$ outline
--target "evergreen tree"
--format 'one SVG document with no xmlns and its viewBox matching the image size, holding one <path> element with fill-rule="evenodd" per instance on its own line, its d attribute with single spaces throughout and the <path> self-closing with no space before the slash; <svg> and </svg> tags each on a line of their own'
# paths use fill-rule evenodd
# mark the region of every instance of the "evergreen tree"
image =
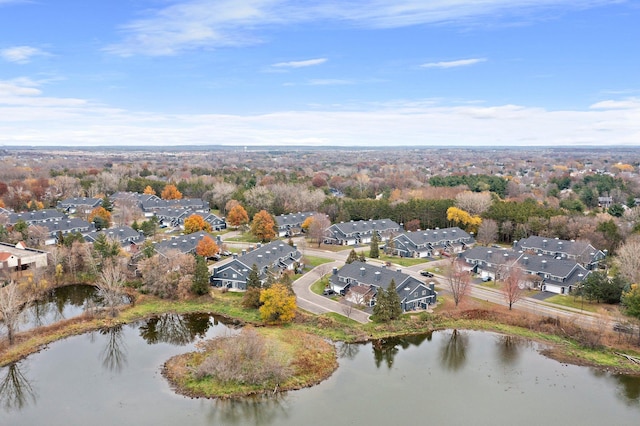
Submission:
<svg viewBox="0 0 640 426">
<path fill-rule="evenodd" d="M 106 210 L 109 212 L 113 212 L 114 205 L 113 204 L 109 197 L 105 195 L 102 200 L 102 202 L 101 206 Z"/>
<path fill-rule="evenodd" d="M 366 262 L 366 258 L 363 252 L 361 252 L 358 256 L 357 260 L 361 262 Z"/>
<path fill-rule="evenodd" d="M 376 231 L 374 231 L 372 237 L 370 244 L 370 250 L 369 257 L 375 259 L 379 258 L 379 245 L 380 241 Z"/>
<path fill-rule="evenodd" d="M 254 288 L 261 288 L 261 281 L 259 277 L 258 268 L 256 264 L 254 263 L 250 272 L 248 276 L 247 283 L 247 289 Z"/>
<path fill-rule="evenodd" d="M 396 319 L 400 317 L 402 313 L 401 300 L 400 302 L 399 296 L 396 290 L 396 285 L 394 280 L 392 279 L 390 284 L 386 291 L 387 295 L 387 300 L 389 304 L 389 318 L 392 320 Z"/>
<path fill-rule="evenodd" d="M 202 295 L 207 293 L 209 289 L 209 273 L 205 258 L 202 256 L 197 255 L 194 274 L 191 289 L 192 292 L 197 295 Z"/>
<path fill-rule="evenodd" d="M 355 261 L 359 260 L 358 255 L 355 250 L 356 249 L 352 249 L 349 254 L 345 262 L 348 264 L 350 264 L 354 262 Z"/>
</svg>

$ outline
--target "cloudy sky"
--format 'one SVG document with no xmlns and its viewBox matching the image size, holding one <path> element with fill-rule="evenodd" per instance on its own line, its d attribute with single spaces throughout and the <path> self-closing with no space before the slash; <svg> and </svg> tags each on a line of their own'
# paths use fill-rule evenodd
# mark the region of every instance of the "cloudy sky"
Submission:
<svg viewBox="0 0 640 426">
<path fill-rule="evenodd" d="M 509 146 L 574 145 L 640 145 L 640 0 L 87 0 L 0 0 L 0 145 L 182 145 L 186 144 L 372 146 L 417 145 L 486 145 Z"/>
</svg>

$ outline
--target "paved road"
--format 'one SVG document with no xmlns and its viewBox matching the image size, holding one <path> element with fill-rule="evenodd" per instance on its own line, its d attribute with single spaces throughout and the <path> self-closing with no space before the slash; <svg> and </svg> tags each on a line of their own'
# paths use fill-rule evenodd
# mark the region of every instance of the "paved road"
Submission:
<svg viewBox="0 0 640 426">
<path fill-rule="evenodd" d="M 294 285 L 298 306 L 312 313 L 321 314 L 329 312 L 335 312 L 345 316 L 344 305 L 312 292 L 309 287 L 320 278 L 321 274 L 330 272 L 333 267 L 341 267 L 346 259 L 350 250 L 332 251 L 299 244 L 302 252 L 307 255 L 330 259 L 333 261 L 316 268 L 297 280 Z M 593 329 L 600 329 L 604 327 L 611 330 L 616 320 L 602 315 L 567 307 L 563 307 L 540 300 L 526 297 L 513 304 L 513 309 L 525 311 L 536 315 L 540 315 L 572 322 L 583 327 Z M 475 298 L 504 306 L 509 306 L 500 290 L 489 288 L 473 283 L 470 295 Z M 400 269 L 404 272 L 420 280 L 426 280 L 418 273 L 425 268 L 445 267 L 450 259 L 443 259 L 406 267 L 392 263 L 392 268 Z M 351 313 L 351 319 L 364 323 L 369 322 L 369 314 L 354 309 Z M 435 281 L 438 288 L 446 293 L 446 277 L 436 273 L 434 278 L 426 281 Z M 368 263 L 382 265 L 383 262 L 367 258 Z M 248 245 L 235 243 L 229 243 L 233 246 Z"/>
<path fill-rule="evenodd" d="M 369 322 L 369 314 L 360 310 L 348 307 L 348 305 L 342 304 L 323 296 L 315 294 L 310 290 L 310 286 L 322 277 L 322 275 L 331 271 L 333 267 L 339 268 L 344 265 L 344 261 L 334 261 L 330 263 L 318 266 L 295 281 L 293 287 L 296 297 L 298 307 L 315 314 L 323 314 L 331 312 L 335 312 L 348 317 L 361 323 L 365 323 Z"/>
</svg>

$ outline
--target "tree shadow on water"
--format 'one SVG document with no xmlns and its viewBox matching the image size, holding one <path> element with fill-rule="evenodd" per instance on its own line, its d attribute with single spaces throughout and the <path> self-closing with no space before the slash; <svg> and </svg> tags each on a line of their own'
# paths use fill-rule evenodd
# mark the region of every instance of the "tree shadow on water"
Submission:
<svg viewBox="0 0 640 426">
<path fill-rule="evenodd" d="M 0 405 L 7 411 L 15 410 L 19 411 L 23 408 L 31 403 L 35 403 L 36 399 L 36 395 L 34 390 L 29 381 L 23 373 L 17 363 L 11 363 L 0 370 L 1 379 L 0 382 Z"/>
<path fill-rule="evenodd" d="M 445 369 L 454 372 L 460 370 L 466 364 L 466 353 L 468 345 L 468 335 L 455 329 L 454 329 L 448 339 L 444 338 L 440 353 L 441 366 Z"/>
</svg>

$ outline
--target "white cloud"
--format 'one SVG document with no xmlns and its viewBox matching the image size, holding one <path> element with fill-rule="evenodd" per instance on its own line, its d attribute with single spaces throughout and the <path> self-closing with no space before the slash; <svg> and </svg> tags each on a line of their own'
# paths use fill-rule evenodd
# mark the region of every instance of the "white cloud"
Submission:
<svg viewBox="0 0 640 426">
<path fill-rule="evenodd" d="M 450 61 L 436 62 L 426 63 L 421 65 L 421 67 L 426 68 L 450 68 L 467 66 L 472 65 L 486 61 L 486 58 L 471 58 L 469 59 L 465 59 Z"/>
<path fill-rule="evenodd" d="M 47 55 L 47 53 L 37 48 L 29 46 L 15 46 L 0 50 L 0 57 L 7 61 L 20 64 L 25 64 L 29 62 L 33 56 L 43 55 Z"/>
<path fill-rule="evenodd" d="M 0 81 L 0 144 L 13 145 L 158 145 L 209 144 L 232 145 L 303 145 L 313 141 L 317 145 L 354 146 L 428 145 L 447 146 L 495 146 L 622 145 L 637 146 L 640 141 L 640 103 L 635 99 L 610 99 L 594 104 L 590 109 L 553 111 L 542 108 L 518 105 L 486 105 L 476 101 L 451 105 L 440 99 L 413 99 L 374 104 L 315 106 L 310 110 L 284 111 L 252 115 L 214 114 L 174 114 L 124 110 L 95 103 L 85 99 L 49 97 L 37 83 L 27 79 Z"/>
<path fill-rule="evenodd" d="M 263 41 L 259 34 L 268 28 L 311 22 L 330 21 L 349 26 L 371 28 L 394 28 L 430 24 L 476 25 L 494 21 L 505 21 L 512 23 L 515 18 L 529 20 L 541 11 L 568 11 L 599 6 L 618 1 L 614 0 L 398 0 L 364 0 L 338 1 L 312 0 L 302 2 L 298 0 L 188 0 L 162 8 L 143 11 L 144 17 L 120 27 L 124 37 L 121 42 L 107 46 L 106 51 L 120 56 L 141 55 L 172 55 L 187 50 L 209 48 L 231 47 L 255 44 Z"/>
<path fill-rule="evenodd" d="M 297 68 L 313 66 L 319 65 L 325 63 L 327 60 L 327 58 L 317 58 L 313 59 L 298 61 L 282 62 L 270 65 L 276 68 Z"/>
</svg>

